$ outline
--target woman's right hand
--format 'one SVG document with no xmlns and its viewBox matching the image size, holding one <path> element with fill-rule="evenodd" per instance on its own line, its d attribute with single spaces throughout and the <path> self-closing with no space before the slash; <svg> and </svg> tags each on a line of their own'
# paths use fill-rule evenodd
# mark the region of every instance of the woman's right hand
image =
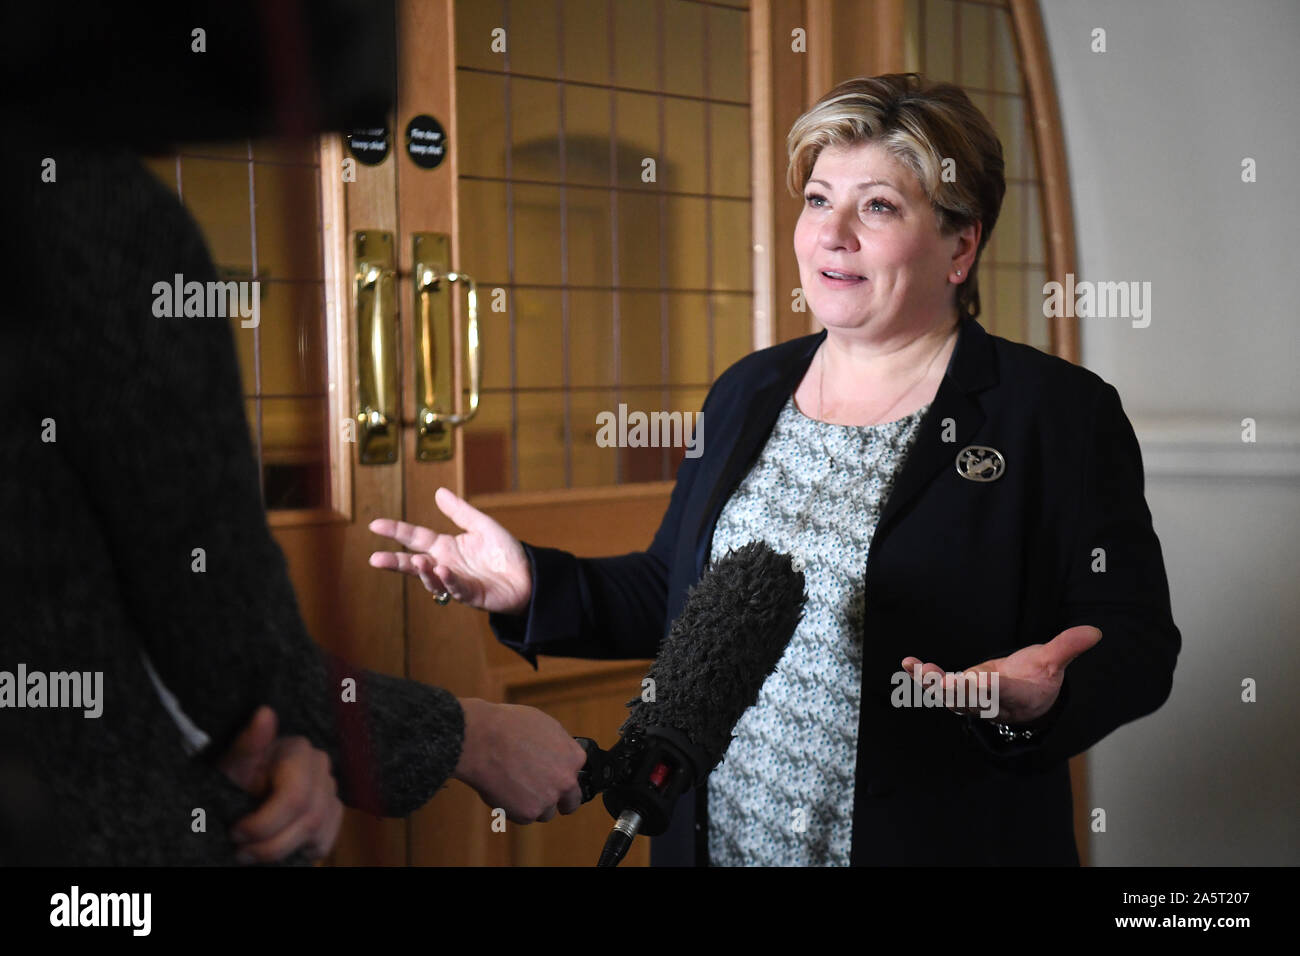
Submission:
<svg viewBox="0 0 1300 956">
<path fill-rule="evenodd" d="M 445 488 L 439 488 L 434 498 L 440 510 L 463 531 L 459 535 L 441 534 L 425 527 L 385 518 L 375 519 L 368 525 L 372 532 L 393 539 L 411 551 L 376 551 L 369 557 L 371 566 L 417 575 L 432 594 L 447 592 L 455 600 L 477 609 L 508 614 L 522 614 L 528 609 L 532 588 L 530 564 L 521 544 L 504 527 Z"/>
</svg>

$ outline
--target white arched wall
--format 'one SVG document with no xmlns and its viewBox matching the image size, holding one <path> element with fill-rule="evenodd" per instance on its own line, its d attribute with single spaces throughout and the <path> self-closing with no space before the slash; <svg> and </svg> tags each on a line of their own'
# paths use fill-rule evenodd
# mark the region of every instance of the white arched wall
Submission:
<svg viewBox="0 0 1300 956">
<path fill-rule="evenodd" d="M 1089 0 L 1040 0 L 1060 105 L 1073 198 L 1079 279 L 1151 282 L 1151 322 L 1143 329 L 1126 319 L 1079 319 L 1082 363 L 1116 386 L 1142 443 L 1150 504 L 1169 572 L 1174 614 L 1184 640 L 1172 697 L 1159 712 L 1115 732 L 1090 752 L 1089 806 L 1106 809 L 1107 830 L 1090 838 L 1094 865 L 1294 865 L 1300 862 L 1300 760 L 1300 586 L 1300 266 L 1298 165 L 1300 161 L 1300 59 L 1300 5 L 1293 0 Z M 1258 681 L 1258 703 L 1240 702 L 1242 679 Z M 1242 183 L 1241 162 L 1247 156 L 1257 162 L 1257 183 Z M 1258 441 L 1243 444 L 1241 421 L 1255 418 Z M 1106 30 L 1106 53 L 1091 51 L 1095 28 Z"/>
</svg>

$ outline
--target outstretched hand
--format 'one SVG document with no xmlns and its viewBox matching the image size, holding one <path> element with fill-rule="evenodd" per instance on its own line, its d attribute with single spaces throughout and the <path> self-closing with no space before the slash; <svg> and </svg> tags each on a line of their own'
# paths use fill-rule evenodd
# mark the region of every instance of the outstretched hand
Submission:
<svg viewBox="0 0 1300 956">
<path fill-rule="evenodd" d="M 431 593 L 445 592 L 458 601 L 474 608 L 494 612 L 519 614 L 527 610 L 532 590 L 531 569 L 522 545 L 500 524 L 445 488 L 439 488 L 434 498 L 440 510 L 463 531 L 459 535 L 442 534 L 425 527 L 391 519 L 376 519 L 368 525 L 372 532 L 393 539 L 411 551 L 376 551 L 369 557 L 371 566 L 416 575 Z"/>
<path fill-rule="evenodd" d="M 903 667 L 916 681 L 915 666 L 921 665 L 921 681 L 932 673 L 941 676 L 945 700 L 951 699 L 946 695 L 964 673 L 996 673 L 998 677 L 997 713 L 990 718 L 1006 724 L 1021 724 L 1033 721 L 1049 711 L 1058 698 L 1067 665 L 1100 641 L 1103 632 L 1091 625 L 1079 625 L 1067 629 L 1045 644 L 1029 645 L 1005 657 L 987 661 L 961 672 L 947 672 L 934 663 L 923 663 L 916 657 L 905 657 L 902 662 Z M 980 705 L 968 699 L 967 706 L 948 708 L 956 713 L 982 715 Z"/>
</svg>

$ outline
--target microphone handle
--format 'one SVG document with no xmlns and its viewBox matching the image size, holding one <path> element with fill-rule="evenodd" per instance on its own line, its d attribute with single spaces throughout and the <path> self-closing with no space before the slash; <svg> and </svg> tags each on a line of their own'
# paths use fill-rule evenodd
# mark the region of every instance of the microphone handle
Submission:
<svg viewBox="0 0 1300 956">
<path fill-rule="evenodd" d="M 578 781 L 584 805 L 612 785 L 615 773 L 614 763 L 609 752 L 602 750 L 593 739 L 584 737 L 574 737 L 587 753 L 586 761 L 578 773 Z"/>
<path fill-rule="evenodd" d="M 614 867 L 624 859 L 643 821 L 641 814 L 630 808 L 621 813 L 603 847 L 597 867 Z"/>
<path fill-rule="evenodd" d="M 604 751 L 592 738 L 574 737 L 587 753 L 586 762 L 577 776 L 584 804 L 612 785 L 616 770 L 614 759 L 610 752 Z M 643 816 L 633 808 L 623 810 L 617 819 L 603 847 L 597 867 L 614 867 L 625 858 L 643 822 Z"/>
</svg>

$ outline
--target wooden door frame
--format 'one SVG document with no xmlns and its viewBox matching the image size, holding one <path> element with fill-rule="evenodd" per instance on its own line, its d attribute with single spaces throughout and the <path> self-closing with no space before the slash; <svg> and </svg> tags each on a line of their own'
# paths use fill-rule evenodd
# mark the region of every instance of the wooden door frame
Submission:
<svg viewBox="0 0 1300 956">
<path fill-rule="evenodd" d="M 1037 0 L 1008 0 L 1018 52 L 1034 121 L 1033 131 L 1042 189 L 1042 219 L 1045 235 L 1049 279 L 1064 283 L 1067 273 L 1074 273 L 1076 266 L 1075 230 L 1067 161 L 1059 105 L 1045 32 Z M 1050 322 L 1051 352 L 1077 365 L 1080 359 L 1078 323 L 1074 316 L 1056 316 Z"/>
</svg>

